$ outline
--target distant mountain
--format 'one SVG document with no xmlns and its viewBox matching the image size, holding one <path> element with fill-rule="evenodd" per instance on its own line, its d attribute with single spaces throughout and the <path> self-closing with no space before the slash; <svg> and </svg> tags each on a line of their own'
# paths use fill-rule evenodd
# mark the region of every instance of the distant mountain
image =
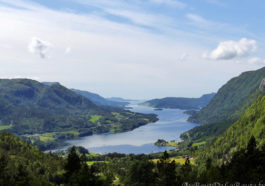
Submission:
<svg viewBox="0 0 265 186">
<path fill-rule="evenodd" d="M 58 82 L 40 82 L 43 84 L 49 86 L 56 85 L 54 84 L 60 85 L 60 83 Z"/>
<path fill-rule="evenodd" d="M 126 131 L 156 120 L 158 119 L 153 115 L 138 114 L 116 108 L 102 108 L 96 105 L 88 99 L 57 83 L 55 83 L 48 85 L 29 79 L 0 79 L 0 130 L 10 131 L 22 137 L 30 138 L 32 142 L 43 150 L 44 149 L 58 145 L 59 142 L 79 136 L 90 135 L 94 133 L 115 132 Z"/>
<path fill-rule="evenodd" d="M 117 97 L 113 97 L 109 98 L 105 98 L 110 101 L 120 102 L 124 102 L 129 103 L 130 101 L 134 101 L 133 100 L 125 99 Z"/>
<path fill-rule="evenodd" d="M 260 95 L 259 86 L 262 80 L 265 76 L 265 67 L 255 71 L 244 72 L 239 76 L 234 78 L 229 81 L 223 86 L 222 86 L 214 97 L 208 105 L 193 116 L 189 118 L 189 122 L 190 121 L 203 124 L 218 122 L 224 120 L 230 120 L 234 121 L 238 119 L 244 112 L 257 98 Z"/>
<path fill-rule="evenodd" d="M 118 99 L 120 100 L 105 98 L 95 93 L 94 93 L 87 91 L 75 89 L 70 89 L 74 92 L 80 95 L 85 97 L 91 101 L 95 104 L 99 106 L 112 107 L 124 108 L 127 104 L 130 104 L 126 101 L 125 101 L 121 98 Z M 60 83 L 58 82 L 41 82 L 45 85 L 51 86 L 52 85 L 60 85 Z"/>
<path fill-rule="evenodd" d="M 43 84 L 33 80 L 27 79 L 14 79 L 10 80 L 4 79 L 0 79 L 0 101 L 7 102 L 6 106 L 15 107 L 25 107 L 25 109 L 33 108 L 40 109 L 50 112 L 57 113 L 73 113 L 84 110 L 89 110 L 100 109 L 96 105 L 87 99 L 77 94 L 66 88 L 58 83 L 55 83 L 49 86 Z"/>
<path fill-rule="evenodd" d="M 97 94 L 86 91 L 85 91 L 74 89 L 71 90 L 78 94 L 83 96 L 90 100 L 94 103 L 99 106 L 104 106 L 117 107 L 122 108 L 126 106 L 128 104 L 130 104 L 126 101 L 122 101 L 118 100 L 120 101 L 110 99 L 106 99 L 103 97 Z"/>
<path fill-rule="evenodd" d="M 170 97 L 159 99 L 155 99 L 144 102 L 144 103 L 141 104 L 144 105 L 156 108 L 163 108 L 182 109 L 200 109 L 208 104 L 215 95 L 215 93 L 210 93 L 212 94 L 206 94 L 202 96 L 199 98 L 190 98 L 174 97 Z"/>
</svg>

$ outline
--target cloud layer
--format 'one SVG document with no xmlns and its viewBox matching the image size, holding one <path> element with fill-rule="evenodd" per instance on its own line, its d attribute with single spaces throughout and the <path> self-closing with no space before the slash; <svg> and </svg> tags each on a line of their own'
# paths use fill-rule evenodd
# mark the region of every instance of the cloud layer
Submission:
<svg viewBox="0 0 265 186">
<path fill-rule="evenodd" d="M 30 51 L 31 53 L 39 55 L 43 59 L 47 57 L 47 53 L 51 45 L 49 42 L 42 40 L 36 37 L 33 37 L 30 42 L 28 46 L 29 53 Z"/>
<path fill-rule="evenodd" d="M 208 58 L 216 60 L 229 60 L 234 58 L 247 56 L 252 52 L 256 51 L 258 47 L 257 43 L 255 40 L 251 40 L 244 38 L 243 38 L 238 41 L 226 41 L 222 42 L 218 45 L 216 49 L 215 49 L 209 54 L 204 54 L 203 56 L 204 58 Z"/>
</svg>

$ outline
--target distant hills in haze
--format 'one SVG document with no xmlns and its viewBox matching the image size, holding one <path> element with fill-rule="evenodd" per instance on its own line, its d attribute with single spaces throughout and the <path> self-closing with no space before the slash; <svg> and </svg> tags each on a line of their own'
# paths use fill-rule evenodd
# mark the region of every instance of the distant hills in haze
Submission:
<svg viewBox="0 0 265 186">
<path fill-rule="evenodd" d="M 118 97 L 113 97 L 109 98 L 106 98 L 107 100 L 117 102 L 126 102 L 135 101 L 131 99 L 126 99 Z"/>
<path fill-rule="evenodd" d="M 120 98 L 105 98 L 101 96 L 98 94 L 87 91 L 75 89 L 70 89 L 74 92 L 80 95 L 85 97 L 91 101 L 95 104 L 99 106 L 114 107 L 123 108 L 128 104 L 129 104 L 128 100 L 127 100 Z M 50 86 L 56 84 L 61 84 L 58 82 L 41 82 L 44 84 Z"/>
<path fill-rule="evenodd" d="M 187 110 L 190 109 L 194 109 L 196 110 L 206 106 L 211 100 L 215 95 L 215 93 L 209 93 L 211 94 L 206 94 L 202 96 L 199 98 L 192 98 L 174 97 L 168 97 L 160 99 L 152 99 L 141 104 L 144 105 L 156 108 L 162 108 L 181 109 Z"/>
<path fill-rule="evenodd" d="M 121 98 L 114 99 L 112 98 L 105 98 L 97 94 L 86 91 L 79 90 L 75 89 L 70 89 L 73 91 L 78 94 L 83 96 L 90 100 L 94 103 L 99 106 L 103 106 L 116 107 L 123 108 L 129 103 L 128 101 Z"/>
</svg>

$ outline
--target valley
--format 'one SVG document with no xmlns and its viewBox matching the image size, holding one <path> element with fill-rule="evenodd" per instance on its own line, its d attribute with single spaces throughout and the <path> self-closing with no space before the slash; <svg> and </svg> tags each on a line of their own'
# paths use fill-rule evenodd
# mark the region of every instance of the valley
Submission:
<svg viewBox="0 0 265 186">
<path fill-rule="evenodd" d="M 150 184 L 161 184 L 178 185 L 184 182 L 200 181 L 204 183 L 215 181 L 232 183 L 234 180 L 258 182 L 265 175 L 261 166 L 265 160 L 264 155 L 264 115 L 265 101 L 262 84 L 265 73 L 264 68 L 256 71 L 247 72 L 234 78 L 218 90 L 202 109 L 196 111 L 167 108 L 167 103 L 160 109 L 147 106 L 138 101 L 131 101 L 126 107 L 95 104 L 87 98 L 57 83 L 48 85 L 27 79 L 0 80 L 0 103 L 1 109 L 0 140 L 0 166 L 4 167 L 4 174 L 0 176 L 0 183 L 17 184 L 18 178 L 29 185 L 36 184 L 38 177 L 44 185 L 51 184 L 75 183 L 79 185 L 84 181 L 93 185 L 115 185 L 119 184 L 130 185 L 135 182 L 140 183 L 146 181 Z M 239 169 L 246 170 L 242 177 L 238 173 Z M 242 85 L 242 82 L 251 84 L 252 88 L 247 85 Z M 239 166 L 244 163 L 249 169 Z M 31 161 L 23 161 L 29 156 Z M 201 124 L 191 123 L 199 120 Z M 231 90 L 230 86 L 239 87 Z M 13 168 L 16 172 L 10 173 Z M 18 136 L 12 136 L 10 132 Z M 53 165 L 48 164 L 53 161 Z"/>
<path fill-rule="evenodd" d="M 0 186 L 265 186 L 265 54 L 264 35 L 265 1 L 212 0 L 26 0 L 0 0 L 0 176 Z"/>
<path fill-rule="evenodd" d="M 165 139 L 169 141 L 173 140 L 180 141 L 180 135 L 184 132 L 189 130 L 198 125 L 193 123 L 187 122 L 188 115 L 184 114 L 184 110 L 174 109 L 164 109 L 161 111 L 154 110 L 153 108 L 140 105 L 134 101 L 128 106 L 133 108 L 129 110 L 136 113 L 149 114 L 156 114 L 159 120 L 153 123 L 150 123 L 135 129 L 131 131 L 118 133 L 114 133 L 98 134 L 77 139 L 73 140 L 68 140 L 69 145 L 62 148 L 56 150 L 61 150 L 66 149 L 74 145 L 77 146 L 83 146 L 91 152 L 99 153 L 100 154 L 113 153 L 115 152 L 125 154 L 143 154 L 141 153 L 147 154 L 152 153 L 163 152 L 167 150 L 175 149 L 175 147 L 159 147 L 154 144 L 157 139 Z"/>
</svg>

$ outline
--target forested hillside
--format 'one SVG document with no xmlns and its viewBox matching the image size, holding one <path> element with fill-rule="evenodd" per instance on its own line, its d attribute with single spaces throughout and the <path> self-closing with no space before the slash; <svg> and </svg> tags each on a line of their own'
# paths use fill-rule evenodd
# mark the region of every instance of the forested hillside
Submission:
<svg viewBox="0 0 265 186">
<path fill-rule="evenodd" d="M 195 142 L 209 142 L 217 138 L 221 134 L 226 131 L 226 129 L 238 119 L 252 103 L 256 102 L 255 101 L 261 93 L 259 86 L 262 80 L 265 76 L 265 67 L 255 71 L 244 72 L 239 76 L 232 79 L 222 86 L 212 100 L 208 105 L 198 112 L 193 114 L 188 120 L 192 122 L 197 122 L 202 124 L 182 134 L 181 137 L 183 139 L 188 143 Z"/>
<path fill-rule="evenodd" d="M 45 154 L 35 147 L 19 140 L 18 138 L 10 134 L 6 133 L 0 133 L 0 185 L 48 185 L 52 182 L 55 184 L 57 181 L 62 180 L 64 160 L 58 157 L 51 154 Z"/>
<path fill-rule="evenodd" d="M 239 120 L 232 125 L 209 147 L 208 147 L 206 151 L 201 154 L 203 156 L 209 156 L 215 159 L 219 159 L 223 161 L 227 161 L 231 156 L 232 153 L 239 150 L 244 149 L 247 147 L 248 142 L 253 135 L 257 142 L 257 147 L 260 148 L 265 146 L 265 95 L 260 95 L 253 105 L 252 104 L 240 118 Z"/>
<path fill-rule="evenodd" d="M 57 83 L 48 86 L 33 80 L 27 79 L 0 79 L 0 130 L 7 131 L 17 134 L 24 138 L 29 139 L 34 144 L 42 149 L 51 148 L 62 143 L 61 142 L 67 139 L 71 139 L 78 136 L 90 135 L 94 133 L 113 132 L 117 132 L 130 130 L 150 122 L 154 122 L 158 119 L 154 115 L 150 114 L 149 115 L 134 113 L 119 109 L 112 108 L 107 109 L 99 107 L 84 97 L 68 89 Z"/>
<path fill-rule="evenodd" d="M 79 152 L 78 148 L 72 147 L 64 156 L 60 156 L 50 153 L 45 153 L 36 148 L 31 145 L 21 141 L 16 137 L 7 133 L 0 133 L 0 185 L 7 186 L 42 186 L 63 185 L 104 186 L 108 186 L 112 184 L 112 179 L 105 175 L 96 167 L 87 165 L 86 156 L 84 153 Z"/>
<path fill-rule="evenodd" d="M 260 93 L 258 90 L 260 84 L 262 80 L 265 76 L 265 68 L 261 68 L 261 69 L 254 71 L 245 72 L 241 74 L 241 75 L 230 80 L 225 85 L 221 87 L 217 93 L 208 105 L 200 111 L 194 115 L 189 118 L 189 121 L 195 122 L 203 124 L 218 122 L 225 120 L 232 120 L 234 121 L 239 118 L 241 114 L 243 114 L 246 109 L 254 102 Z"/>
</svg>

